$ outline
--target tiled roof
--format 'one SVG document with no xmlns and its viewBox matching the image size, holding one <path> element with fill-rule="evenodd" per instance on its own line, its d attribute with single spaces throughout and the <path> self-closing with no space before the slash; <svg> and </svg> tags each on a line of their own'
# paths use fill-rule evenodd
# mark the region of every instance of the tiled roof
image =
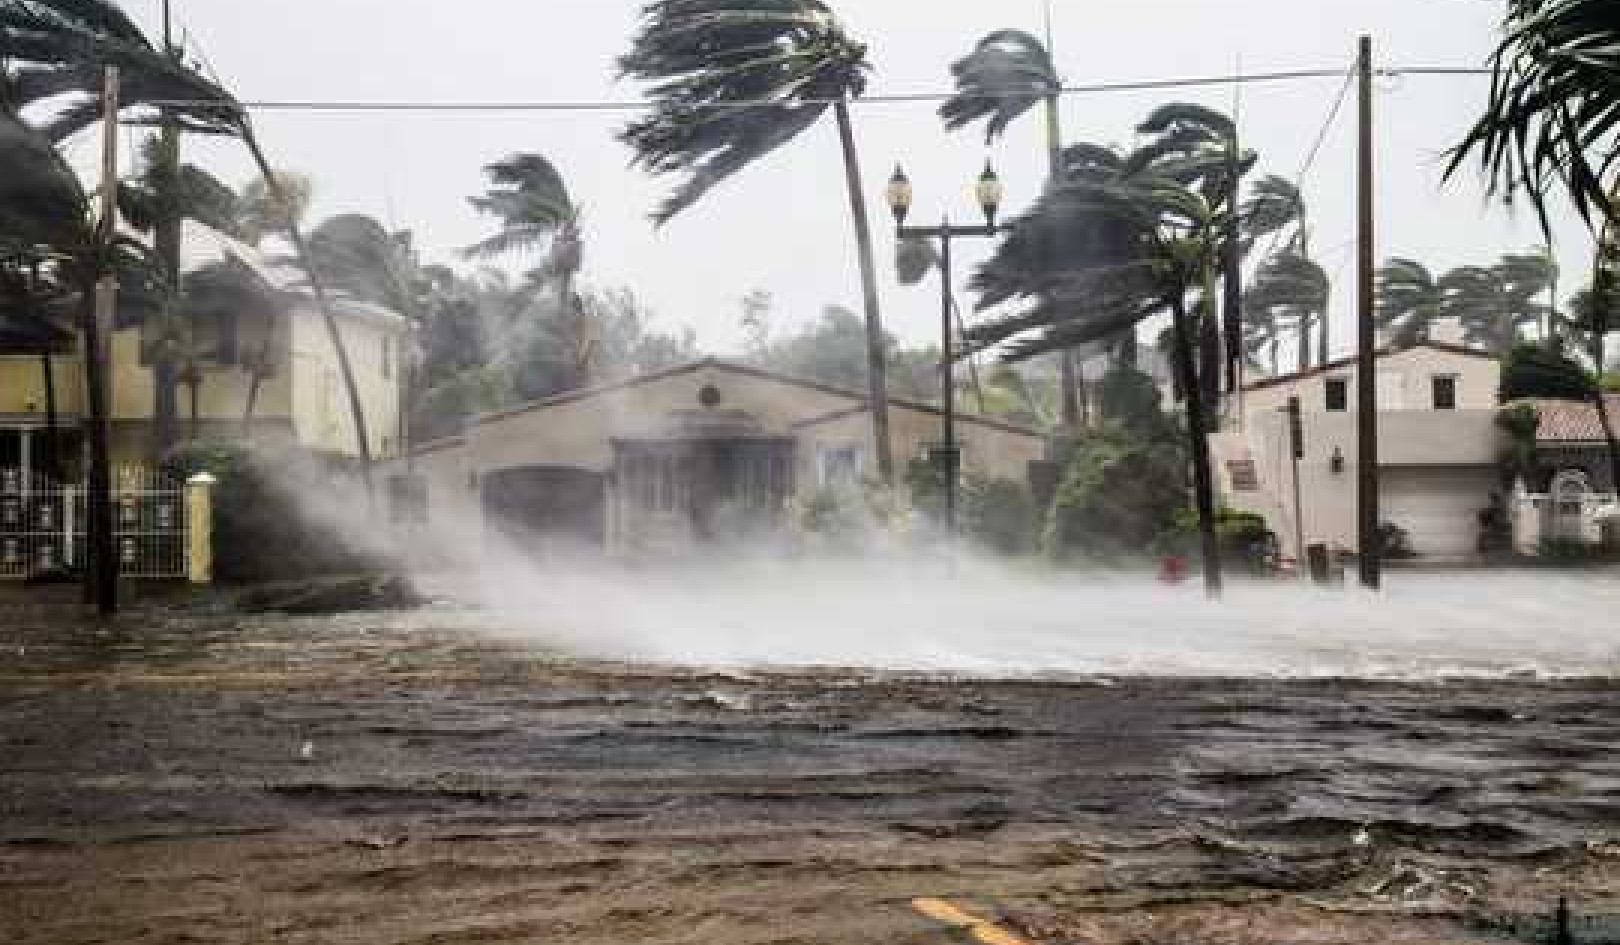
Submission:
<svg viewBox="0 0 1620 945">
<path fill-rule="evenodd" d="M 1528 399 L 1520 402 L 1535 407 L 1539 415 L 1538 440 L 1543 443 L 1601 443 L 1605 441 L 1605 434 L 1598 412 L 1591 402 L 1544 399 Z M 1620 428 L 1620 394 L 1610 394 L 1605 397 L 1611 423 Z"/>
</svg>

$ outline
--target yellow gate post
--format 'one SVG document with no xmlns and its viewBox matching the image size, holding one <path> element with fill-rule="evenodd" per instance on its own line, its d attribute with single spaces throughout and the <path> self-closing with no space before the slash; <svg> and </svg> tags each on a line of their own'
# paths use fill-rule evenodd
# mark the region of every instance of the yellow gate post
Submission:
<svg viewBox="0 0 1620 945">
<path fill-rule="evenodd" d="M 212 491 L 218 479 L 206 472 L 200 472 L 189 479 L 186 484 L 186 500 L 187 572 L 190 583 L 199 585 L 211 583 L 213 575 L 212 522 Z"/>
</svg>

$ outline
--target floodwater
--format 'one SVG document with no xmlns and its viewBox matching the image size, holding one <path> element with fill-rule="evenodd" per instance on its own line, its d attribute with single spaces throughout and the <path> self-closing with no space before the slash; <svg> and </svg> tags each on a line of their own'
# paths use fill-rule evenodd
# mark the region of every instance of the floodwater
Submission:
<svg viewBox="0 0 1620 945">
<path fill-rule="evenodd" d="M 983 575 L 891 585 L 886 606 L 854 576 L 806 575 L 797 610 L 764 624 L 717 602 L 702 572 L 678 580 L 647 575 L 588 606 L 571 596 L 589 576 L 557 577 L 551 609 L 522 608 L 509 592 L 498 609 L 316 619 L 148 610 L 104 628 L 64 617 L 72 608 L 0 603 L 0 941 L 28 943 L 107 942 L 950 942 L 906 905 L 913 896 L 946 897 L 998 918 L 1033 942 L 1478 941 L 1492 916 L 1549 910 L 1560 893 L 1590 905 L 1620 897 L 1620 687 L 1613 678 L 1614 597 L 1594 579 L 1548 578 L 1569 593 L 1532 602 L 1523 584 L 1497 606 L 1484 602 L 1494 578 L 1439 578 L 1417 600 L 1431 622 L 1394 629 L 1415 611 L 1351 596 L 1238 588 L 1228 616 L 1188 593 L 1119 585 L 1078 594 L 1053 585 L 996 616 L 967 605 Z M 780 601 L 784 593 L 760 584 L 741 599 Z"/>
</svg>

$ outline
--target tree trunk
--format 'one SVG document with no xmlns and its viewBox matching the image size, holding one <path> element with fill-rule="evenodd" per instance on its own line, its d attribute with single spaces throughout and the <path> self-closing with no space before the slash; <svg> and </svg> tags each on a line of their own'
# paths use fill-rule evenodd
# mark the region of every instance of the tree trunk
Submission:
<svg viewBox="0 0 1620 945">
<path fill-rule="evenodd" d="M 1218 428 L 1221 409 L 1221 385 L 1223 364 L 1222 335 L 1215 293 L 1215 274 L 1213 268 L 1207 268 L 1200 305 L 1199 334 L 1199 379 L 1202 386 L 1200 391 L 1207 421 L 1206 432 L 1213 432 Z"/>
<path fill-rule="evenodd" d="M 200 412 L 200 391 L 202 384 L 202 379 L 199 375 L 187 379 L 189 398 L 190 429 L 189 438 L 194 443 L 200 440 L 201 425 Z"/>
<path fill-rule="evenodd" d="M 1329 311 L 1325 308 L 1318 315 L 1318 338 L 1316 355 L 1318 366 L 1326 365 L 1329 361 L 1330 337 Z"/>
<path fill-rule="evenodd" d="M 1171 300 L 1173 323 L 1173 365 L 1186 397 L 1187 428 L 1193 471 L 1195 501 L 1198 517 L 1205 586 L 1209 596 L 1218 596 L 1222 589 L 1220 551 L 1215 526 L 1215 507 L 1201 385 L 1195 370 L 1195 352 L 1184 300 L 1178 296 Z"/>
<path fill-rule="evenodd" d="M 256 369 L 250 373 L 248 390 L 246 396 L 241 425 L 241 438 L 245 441 L 250 438 L 252 421 L 263 380 L 263 373 Z"/>
<path fill-rule="evenodd" d="M 317 270 L 306 240 L 297 222 L 289 217 L 281 222 L 309 279 L 316 303 L 335 353 L 347 396 L 360 464 L 361 477 L 368 497 L 374 498 L 372 456 L 363 405 L 353 370 L 323 278 Z M 243 140 L 265 181 L 266 187 L 273 200 L 285 206 L 291 205 L 253 133 L 250 129 L 244 133 Z"/>
<path fill-rule="evenodd" d="M 884 485 L 893 485 L 894 469 L 889 427 L 887 383 L 887 353 L 884 332 L 882 327 L 872 240 L 862 180 L 847 101 L 840 99 L 834 106 L 859 259 L 867 337 L 869 403 L 878 471 Z"/>
<path fill-rule="evenodd" d="M 53 363 L 51 354 L 47 351 L 40 355 L 41 377 L 45 401 L 46 420 L 45 433 L 45 448 L 43 469 L 47 478 L 51 480 L 53 485 L 60 485 L 63 478 L 60 457 L 60 438 L 59 421 Z"/>
<path fill-rule="evenodd" d="M 159 138 L 159 166 L 156 171 L 158 214 L 154 231 L 154 243 L 169 305 L 176 305 L 180 299 L 182 226 L 177 188 L 179 173 L 179 133 L 171 114 L 165 111 Z M 160 461 L 173 447 L 176 439 L 178 411 L 177 394 L 179 371 L 172 357 L 162 349 L 166 346 L 156 346 L 152 368 L 153 383 L 152 446 L 154 463 Z M 169 317 L 180 317 L 178 311 L 169 313 Z"/>
<path fill-rule="evenodd" d="M 1060 399 L 1060 428 L 1067 432 L 1078 430 L 1081 425 L 1081 397 L 1076 387 L 1078 374 L 1073 349 L 1064 349 L 1058 356 Z M 1048 152 L 1049 179 L 1055 181 L 1062 172 L 1062 151 L 1059 106 L 1057 95 L 1047 96 L 1044 102 L 1046 144 Z"/>
<path fill-rule="evenodd" d="M 110 495 L 111 489 L 108 394 L 106 370 L 98 325 L 98 274 L 92 274 L 82 283 L 79 319 L 89 421 L 87 433 L 89 452 L 86 504 L 86 531 L 89 560 L 85 573 L 87 597 L 104 617 L 115 613 L 117 608 L 117 563 L 114 550 Z"/>
<path fill-rule="evenodd" d="M 1302 314 L 1299 320 L 1297 335 L 1298 335 L 1298 347 L 1297 368 L 1301 373 L 1307 370 L 1312 366 L 1311 349 L 1311 325 L 1308 317 Z"/>
</svg>

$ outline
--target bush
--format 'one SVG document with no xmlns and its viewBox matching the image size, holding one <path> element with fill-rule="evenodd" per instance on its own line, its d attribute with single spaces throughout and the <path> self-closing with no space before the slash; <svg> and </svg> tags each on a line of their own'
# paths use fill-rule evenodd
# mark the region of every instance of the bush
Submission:
<svg viewBox="0 0 1620 945">
<path fill-rule="evenodd" d="M 912 511 L 895 491 L 874 483 L 868 483 L 857 487 L 821 488 L 800 498 L 795 507 L 793 518 L 797 531 L 814 545 L 829 551 L 852 552 L 869 550 L 874 545 L 903 531 Z"/>
<path fill-rule="evenodd" d="M 1524 342 L 1515 345 L 1503 359 L 1498 392 L 1499 402 L 1506 403 L 1523 398 L 1544 398 L 1582 401 L 1592 397 L 1596 388 L 1596 378 L 1565 353 L 1561 340 L 1554 338 L 1546 342 Z"/>
<path fill-rule="evenodd" d="M 1038 517 L 1033 497 L 1026 485 L 1010 479 L 970 479 L 964 491 L 965 521 L 968 534 L 978 545 L 1001 554 L 1014 555 L 1027 553 L 1035 547 Z"/>
<path fill-rule="evenodd" d="M 1160 536 L 1173 527 L 1177 510 L 1188 506 L 1188 464 L 1177 436 L 1147 437 L 1118 425 L 1095 430 L 1077 445 L 1063 477 L 1044 534 L 1046 552 L 1059 559 L 1078 557 L 1104 558 L 1134 557 L 1150 554 Z"/>
<path fill-rule="evenodd" d="M 1390 522 L 1383 522 L 1378 529 L 1377 538 L 1382 560 L 1410 560 L 1419 556 L 1412 546 L 1409 532 L 1402 527 Z"/>
<path fill-rule="evenodd" d="M 297 461 L 294 457 L 258 454 L 237 444 L 200 443 L 181 447 L 165 464 L 169 470 L 185 479 L 205 470 L 219 480 L 213 495 L 213 546 L 216 578 L 225 583 L 288 581 L 379 569 L 377 561 L 348 548 L 335 527 L 311 520 L 287 488 L 264 473 L 267 468 L 292 468 Z"/>
<path fill-rule="evenodd" d="M 1279 548 L 1277 537 L 1260 514 L 1221 507 L 1216 514 L 1216 534 L 1223 564 L 1233 570 L 1253 574 L 1269 574 L 1275 569 Z M 1184 508 L 1176 516 L 1173 526 L 1158 542 L 1158 549 L 1163 553 L 1194 557 L 1199 553 L 1200 540 L 1196 509 Z"/>
</svg>

